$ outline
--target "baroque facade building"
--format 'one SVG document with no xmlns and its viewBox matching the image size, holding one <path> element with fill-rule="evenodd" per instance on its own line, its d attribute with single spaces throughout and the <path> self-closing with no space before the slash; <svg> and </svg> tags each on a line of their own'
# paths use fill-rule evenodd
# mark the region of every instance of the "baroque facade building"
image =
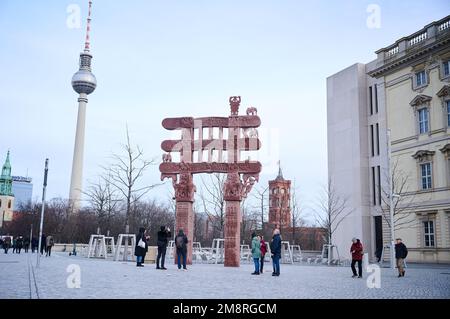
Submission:
<svg viewBox="0 0 450 319">
<path fill-rule="evenodd" d="M 14 196 L 12 192 L 12 180 L 11 171 L 10 156 L 10 152 L 8 151 L 6 159 L 1 171 L 0 180 L 0 227 L 3 227 L 3 222 L 12 220 L 13 216 Z"/>
<path fill-rule="evenodd" d="M 367 64 L 357 63 L 329 77 L 327 81 L 328 164 L 329 176 L 339 194 L 349 198 L 349 205 L 354 211 L 341 224 L 335 234 L 336 243 L 345 256 L 349 258 L 348 247 L 352 237 L 360 237 L 371 258 L 391 241 L 391 228 L 393 223 L 395 237 L 401 237 L 409 249 L 408 260 L 420 262 L 450 262 L 450 61 L 450 15 L 440 20 L 431 23 L 414 33 L 398 40 L 393 44 L 376 51 L 377 59 Z M 390 217 L 390 180 L 392 179 L 394 223 Z"/>
</svg>

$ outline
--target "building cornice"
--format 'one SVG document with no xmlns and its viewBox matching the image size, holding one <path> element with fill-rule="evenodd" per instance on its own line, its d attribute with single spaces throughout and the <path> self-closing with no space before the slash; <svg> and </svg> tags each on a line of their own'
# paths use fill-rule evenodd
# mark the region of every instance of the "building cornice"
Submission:
<svg viewBox="0 0 450 319">
<path fill-rule="evenodd" d="M 416 63 L 431 53 L 437 52 L 450 46 L 450 15 L 442 19 L 429 24 L 420 30 L 406 37 L 403 37 L 390 46 L 381 49 L 374 52 L 378 55 L 376 68 L 368 72 L 369 76 L 377 78 L 391 73 L 406 65 Z"/>
</svg>

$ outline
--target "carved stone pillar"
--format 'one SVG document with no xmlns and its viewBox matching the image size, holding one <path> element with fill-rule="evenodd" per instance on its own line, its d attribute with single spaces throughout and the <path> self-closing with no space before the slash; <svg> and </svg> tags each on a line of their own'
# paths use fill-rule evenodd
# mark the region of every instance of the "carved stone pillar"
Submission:
<svg viewBox="0 0 450 319">
<path fill-rule="evenodd" d="M 227 174 L 227 179 L 224 186 L 224 198 L 226 202 L 225 207 L 226 207 L 225 214 L 225 240 L 224 247 L 225 245 L 224 267 L 240 267 L 240 225 L 242 217 L 241 216 L 241 207 L 240 207 L 243 191 L 243 185 L 237 172 L 233 172 Z"/>
<path fill-rule="evenodd" d="M 174 185 L 175 189 L 176 209 L 176 226 L 174 231 L 178 234 L 179 229 L 183 229 L 184 232 L 188 239 L 187 250 L 187 264 L 192 264 L 192 251 L 193 243 L 194 221 L 193 205 L 195 189 L 195 186 L 192 181 L 192 174 L 188 173 L 180 174 L 180 182 Z M 176 246 L 174 249 L 174 258 L 175 264 L 177 263 Z"/>
</svg>

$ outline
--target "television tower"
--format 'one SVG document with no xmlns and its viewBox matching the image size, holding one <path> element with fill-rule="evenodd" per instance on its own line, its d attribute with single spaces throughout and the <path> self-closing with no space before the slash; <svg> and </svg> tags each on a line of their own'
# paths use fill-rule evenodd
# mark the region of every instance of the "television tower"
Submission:
<svg viewBox="0 0 450 319">
<path fill-rule="evenodd" d="M 75 92 L 79 93 L 78 104 L 78 112 L 76 132 L 72 168 L 69 199 L 73 205 L 74 210 L 78 210 L 80 206 L 82 187 L 83 165 L 84 150 L 85 130 L 86 108 L 88 101 L 87 96 L 95 90 L 97 84 L 95 75 L 91 71 L 91 60 L 93 56 L 90 52 L 90 33 L 91 17 L 92 1 L 90 0 L 87 21 L 86 36 L 84 48 L 84 52 L 80 53 L 79 70 L 72 76 L 72 86 Z"/>
</svg>

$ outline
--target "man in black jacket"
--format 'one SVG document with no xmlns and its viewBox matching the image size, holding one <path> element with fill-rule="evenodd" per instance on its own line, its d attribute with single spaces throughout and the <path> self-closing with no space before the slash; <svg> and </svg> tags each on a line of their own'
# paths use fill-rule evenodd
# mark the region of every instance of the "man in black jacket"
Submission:
<svg viewBox="0 0 450 319">
<path fill-rule="evenodd" d="M 270 246 L 273 264 L 273 271 L 272 276 L 279 276 L 280 274 L 280 268 L 281 248 L 281 238 L 279 229 L 275 229 L 273 233 L 273 238 L 270 244 Z"/>
<path fill-rule="evenodd" d="M 406 247 L 402 242 L 401 238 L 397 238 L 396 240 L 395 249 L 395 256 L 397 264 L 398 272 L 399 273 L 398 277 L 402 277 L 405 276 L 404 263 L 404 259 L 407 257 L 408 251 Z"/>
<path fill-rule="evenodd" d="M 160 269 L 165 270 L 168 269 L 164 267 L 167 247 L 168 241 L 171 236 L 170 228 L 169 228 L 165 226 L 161 226 L 160 229 L 157 234 L 157 240 L 158 252 L 156 264 L 156 269 Z M 160 264 L 160 258 L 161 260 L 161 267 L 159 266 Z"/>
</svg>

